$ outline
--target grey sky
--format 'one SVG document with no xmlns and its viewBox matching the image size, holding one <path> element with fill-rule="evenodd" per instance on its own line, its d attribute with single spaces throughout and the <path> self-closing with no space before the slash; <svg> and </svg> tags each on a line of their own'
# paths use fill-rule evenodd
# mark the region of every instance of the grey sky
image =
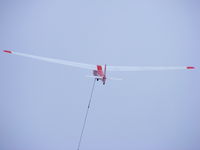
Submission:
<svg viewBox="0 0 200 150">
<path fill-rule="evenodd" d="M 184 71 L 113 73 L 107 75 L 125 79 L 121 81 L 110 81 L 104 86 L 99 83 L 96 85 L 91 109 L 89 115 L 81 150 L 119 150 L 123 149 L 152 150 L 183 150 L 200 149 L 199 141 L 200 137 L 199 100 L 200 79 L 199 78 L 200 32 L 199 28 L 200 24 L 200 3 L 194 0 L 190 1 L 166 0 L 158 1 L 98 0 L 76 1 L 58 0 L 41 0 L 27 1 L 23 0 L 7 1 L 1 0 L 0 5 L 0 41 L 1 49 L 8 49 L 20 52 L 43 56 L 95 64 L 150 66 L 181 66 L 188 65 L 196 66 L 198 70 L 190 71 Z M 1 77 L 0 82 L 0 120 L 0 150 L 76 150 L 83 120 L 93 80 L 84 77 L 92 74 L 86 70 L 76 69 L 21 57 L 8 55 L 1 53 L 0 58 Z"/>
</svg>

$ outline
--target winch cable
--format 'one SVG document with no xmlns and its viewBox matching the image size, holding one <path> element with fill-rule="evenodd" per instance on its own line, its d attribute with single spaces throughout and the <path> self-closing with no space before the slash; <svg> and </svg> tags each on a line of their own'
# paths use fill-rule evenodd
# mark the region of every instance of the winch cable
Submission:
<svg viewBox="0 0 200 150">
<path fill-rule="evenodd" d="M 78 145 L 78 146 L 77 150 L 81 149 L 80 148 L 81 143 L 84 131 L 86 124 L 89 111 L 91 102 L 92 100 L 93 93 L 94 91 L 95 83 L 97 79 L 95 77 L 93 84 L 90 96 L 89 100 L 88 105 L 85 116 L 82 129 L 79 140 Z"/>
</svg>

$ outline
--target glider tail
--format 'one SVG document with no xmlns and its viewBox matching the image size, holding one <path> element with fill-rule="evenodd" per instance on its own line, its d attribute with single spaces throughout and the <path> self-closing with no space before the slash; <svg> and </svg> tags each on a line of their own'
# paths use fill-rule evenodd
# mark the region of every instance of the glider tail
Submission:
<svg viewBox="0 0 200 150">
<path fill-rule="evenodd" d="M 106 65 L 105 63 L 104 71 L 104 75 L 106 78 Z"/>
</svg>

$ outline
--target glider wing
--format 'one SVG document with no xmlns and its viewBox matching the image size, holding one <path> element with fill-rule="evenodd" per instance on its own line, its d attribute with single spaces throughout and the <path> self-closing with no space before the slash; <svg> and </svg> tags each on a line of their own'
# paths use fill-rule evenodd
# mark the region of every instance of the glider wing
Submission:
<svg viewBox="0 0 200 150">
<path fill-rule="evenodd" d="M 96 69 L 96 65 L 87 64 L 83 63 L 81 63 L 70 61 L 58 59 L 44 57 L 33 55 L 23 53 L 11 51 L 9 50 L 4 50 L 5 53 L 7 53 L 21 56 L 30 58 L 44 61 L 53 63 L 60 64 L 68 66 L 76 67 L 84 69 L 94 70 Z"/>
<path fill-rule="evenodd" d="M 92 70 L 96 70 L 96 67 L 98 66 L 102 67 L 100 65 L 95 65 L 83 63 L 76 62 L 64 60 L 51 58 L 44 57 L 33 55 L 17 52 L 12 51 L 8 50 L 4 50 L 5 53 L 7 53 L 22 56 L 27 57 L 44 61 L 53 63 L 60 64 L 68 66 L 77 67 L 79 68 Z M 107 71 L 151 71 L 168 70 L 182 70 L 191 69 L 195 69 L 195 67 L 189 66 L 167 66 L 169 67 L 163 66 L 156 66 L 158 67 L 152 66 L 107 66 Z"/>
<path fill-rule="evenodd" d="M 170 67 L 162 66 L 156 66 L 158 67 L 152 66 L 141 66 L 143 67 L 139 66 L 107 66 L 107 71 L 152 71 L 167 70 L 180 70 L 191 69 L 195 69 L 195 67 L 189 66 L 168 66 Z"/>
</svg>

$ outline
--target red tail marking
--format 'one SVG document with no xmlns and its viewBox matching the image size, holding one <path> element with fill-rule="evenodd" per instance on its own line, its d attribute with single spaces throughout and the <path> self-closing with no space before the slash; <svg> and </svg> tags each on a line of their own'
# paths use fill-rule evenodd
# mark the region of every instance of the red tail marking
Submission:
<svg viewBox="0 0 200 150">
<path fill-rule="evenodd" d="M 195 67 L 189 66 L 185 68 L 189 69 L 195 69 Z"/>
<path fill-rule="evenodd" d="M 7 50 L 3 50 L 3 52 L 8 53 L 10 53 L 11 55 L 12 51 Z"/>
</svg>

